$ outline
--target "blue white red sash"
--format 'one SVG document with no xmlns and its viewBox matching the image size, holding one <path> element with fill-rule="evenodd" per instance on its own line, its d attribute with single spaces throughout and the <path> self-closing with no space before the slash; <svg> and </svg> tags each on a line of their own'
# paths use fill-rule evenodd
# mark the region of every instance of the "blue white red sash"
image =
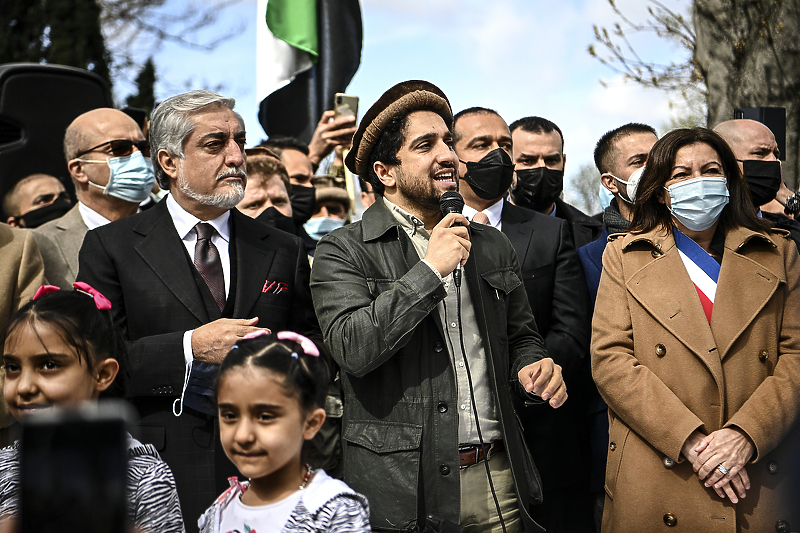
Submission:
<svg viewBox="0 0 800 533">
<path fill-rule="evenodd" d="M 673 227 L 673 234 L 681 258 L 694 285 L 709 323 L 711 320 L 720 267 L 716 260 L 695 242 L 677 229 Z"/>
</svg>

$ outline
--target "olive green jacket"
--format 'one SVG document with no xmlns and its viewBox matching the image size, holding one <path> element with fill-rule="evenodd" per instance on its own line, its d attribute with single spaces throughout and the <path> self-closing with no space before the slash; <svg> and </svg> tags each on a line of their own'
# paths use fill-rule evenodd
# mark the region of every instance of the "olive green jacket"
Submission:
<svg viewBox="0 0 800 533">
<path fill-rule="evenodd" d="M 421 262 L 411 242 L 382 201 L 367 209 L 361 221 L 331 232 L 318 243 L 311 279 L 312 296 L 325 339 L 341 369 L 345 404 L 343 427 L 344 481 L 370 501 L 372 527 L 377 530 L 414 531 L 418 518 L 430 515 L 458 523 L 460 511 L 457 396 L 455 374 L 436 306 L 447 296 L 443 284 L 429 266 Z M 527 531 L 543 531 L 528 515 L 529 506 L 541 502 L 540 481 L 512 407 L 512 391 L 527 397 L 516 379 L 520 369 L 547 356 L 532 317 L 515 252 L 506 237 L 497 230 L 477 224 L 469 227 L 472 249 L 464 271 L 489 364 L 490 380 L 499 410 L 504 437 L 516 485 L 522 518 Z"/>
</svg>

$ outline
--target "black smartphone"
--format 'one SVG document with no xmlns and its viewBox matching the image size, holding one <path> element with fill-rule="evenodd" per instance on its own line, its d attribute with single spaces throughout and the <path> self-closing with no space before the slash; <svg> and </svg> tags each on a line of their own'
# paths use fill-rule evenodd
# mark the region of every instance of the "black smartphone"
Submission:
<svg viewBox="0 0 800 533">
<path fill-rule="evenodd" d="M 128 498 L 126 490 L 127 480 L 128 438 L 127 427 L 131 419 L 126 407 L 116 404 L 94 404 L 72 409 L 55 408 L 26 417 L 22 428 L 19 532 L 24 533 L 76 532 L 95 533 L 127 533 L 130 527 L 127 512 Z"/>
</svg>

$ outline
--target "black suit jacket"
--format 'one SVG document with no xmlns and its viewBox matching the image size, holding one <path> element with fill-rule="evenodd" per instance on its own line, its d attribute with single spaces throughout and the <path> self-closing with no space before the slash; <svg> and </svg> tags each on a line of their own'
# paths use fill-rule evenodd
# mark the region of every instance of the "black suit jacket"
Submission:
<svg viewBox="0 0 800 533">
<path fill-rule="evenodd" d="M 554 410 L 547 404 L 530 405 L 518 411 L 523 423 L 525 437 L 541 476 L 546 499 L 547 490 L 584 481 L 588 471 L 588 426 L 586 396 L 590 379 L 589 343 L 590 325 L 588 291 L 570 233 L 568 222 L 560 218 L 546 215 L 505 202 L 501 217 L 502 231 L 509 239 L 517 253 L 529 302 L 549 356 L 562 367 L 570 398 L 561 408 Z"/>
<path fill-rule="evenodd" d="M 597 239 L 603 230 L 604 225 L 601 221 L 587 215 L 578 209 L 558 198 L 555 200 L 556 212 L 556 217 L 566 220 L 569 224 L 575 250 Z"/>
<path fill-rule="evenodd" d="M 214 453 L 217 446 L 213 419 L 187 408 L 179 418 L 173 415 L 173 402 L 180 397 L 185 377 L 183 334 L 217 318 L 207 304 L 209 294 L 175 228 L 164 200 L 152 209 L 88 232 L 80 252 L 78 279 L 95 287 L 112 302 L 112 315 L 129 342 L 133 400 L 141 415 L 140 436 L 143 441 L 153 443 L 173 470 L 188 530 L 195 530 L 197 518 L 216 496 L 215 480 L 224 482 L 218 459 L 216 468 Z M 304 245 L 298 238 L 260 223 L 233 209 L 231 213 L 231 282 L 226 313 L 231 318 L 259 318 L 258 326 L 269 328 L 273 331 L 292 330 L 307 334 L 319 332 L 308 287 L 310 269 Z"/>
</svg>

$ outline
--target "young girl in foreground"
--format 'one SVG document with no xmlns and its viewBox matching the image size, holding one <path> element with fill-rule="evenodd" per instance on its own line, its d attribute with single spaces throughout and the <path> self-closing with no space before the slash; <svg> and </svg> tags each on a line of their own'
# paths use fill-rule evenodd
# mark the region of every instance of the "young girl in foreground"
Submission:
<svg viewBox="0 0 800 533">
<path fill-rule="evenodd" d="M 53 406 L 71 406 L 108 397 L 124 397 L 128 375 L 126 345 L 112 323 L 110 302 L 88 284 L 78 282 L 75 291 L 61 291 L 51 286 L 41 287 L 32 300 L 18 311 L 8 325 L 3 335 L 3 365 L 5 370 L 4 397 L 14 418 L 21 422 L 36 411 Z M 127 480 L 129 521 L 137 530 L 145 533 L 156 532 L 183 533 L 184 527 L 173 476 L 168 466 L 162 461 L 154 447 L 130 438 Z M 17 515 L 19 502 L 20 445 L 20 441 L 0 450 L 0 522 Z"/>
<path fill-rule="evenodd" d="M 274 335 L 256 331 L 235 345 L 220 366 L 217 393 L 221 443 L 227 455 L 249 482 L 240 483 L 236 478 L 230 478 L 231 488 L 220 496 L 199 520 L 200 533 L 265 533 L 273 531 L 294 532 L 353 532 L 370 531 L 367 500 L 341 481 L 331 478 L 322 470 L 313 471 L 302 459 L 303 445 L 315 436 L 325 418 L 324 403 L 327 392 L 328 370 L 314 342 L 293 332 L 281 332 Z"/>
</svg>

